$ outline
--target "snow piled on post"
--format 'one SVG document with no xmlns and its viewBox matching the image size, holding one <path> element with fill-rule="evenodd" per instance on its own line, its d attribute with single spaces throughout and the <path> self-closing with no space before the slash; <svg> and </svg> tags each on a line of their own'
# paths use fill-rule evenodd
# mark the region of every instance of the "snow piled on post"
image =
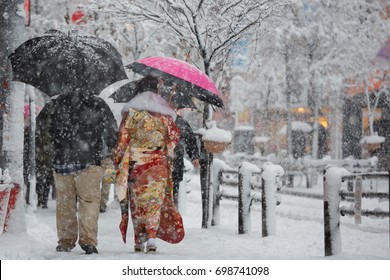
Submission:
<svg viewBox="0 0 390 280">
<path fill-rule="evenodd" d="M 340 210 L 339 205 L 341 201 L 340 190 L 342 181 L 342 177 L 351 173 L 345 169 L 329 165 L 325 169 L 323 190 L 324 196 L 324 234 L 325 252 L 325 256 L 329 256 L 337 254 L 341 252 L 341 246 L 340 221 Z"/>
<path fill-rule="evenodd" d="M 256 172 L 261 172 L 260 168 L 253 164 L 247 162 L 243 162 L 239 167 L 239 234 L 245 233 L 249 233 L 251 228 L 250 210 L 251 200 L 251 184 L 252 174 Z"/>
<path fill-rule="evenodd" d="M 220 216 L 219 197 L 220 188 L 219 190 L 220 183 L 219 180 L 219 172 L 222 170 L 235 170 L 229 166 L 223 161 L 215 158 L 213 161 L 211 172 L 212 172 L 211 181 L 212 197 L 211 195 L 212 207 L 212 217 L 211 224 L 212 226 L 221 224 L 220 223 Z"/>
<path fill-rule="evenodd" d="M 215 142 L 230 143 L 232 140 L 232 136 L 231 132 L 223 129 L 218 128 L 215 121 L 211 121 L 210 123 L 209 121 L 209 128 L 205 130 L 203 135 L 202 140 L 214 141 Z"/>
<path fill-rule="evenodd" d="M 277 181 L 277 177 L 280 177 L 284 175 L 284 169 L 279 165 L 275 165 L 270 162 L 265 162 L 262 167 L 262 177 L 264 185 L 263 186 L 262 201 L 264 210 L 264 205 L 266 210 L 265 213 L 262 213 L 263 219 L 262 228 L 263 226 L 263 237 L 276 234 L 276 212 L 277 198 L 276 194 L 278 186 Z M 266 229 L 266 235 L 265 232 L 265 227 Z"/>
</svg>

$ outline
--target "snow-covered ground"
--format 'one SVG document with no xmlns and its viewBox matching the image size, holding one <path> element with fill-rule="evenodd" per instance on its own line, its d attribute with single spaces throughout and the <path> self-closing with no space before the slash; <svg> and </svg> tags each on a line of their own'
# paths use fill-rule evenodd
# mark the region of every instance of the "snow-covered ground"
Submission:
<svg viewBox="0 0 390 280">
<path fill-rule="evenodd" d="M 201 219 L 202 215 L 199 176 L 194 172 L 187 187 L 191 191 L 187 195 L 186 202 L 181 209 L 187 235 L 181 243 L 174 245 L 166 243 L 162 241 L 158 242 L 158 253 L 154 255 L 133 253 L 132 244 L 123 244 L 118 228 L 120 217 L 120 211 L 116 206 L 111 192 L 111 201 L 109 210 L 101 215 L 99 221 L 99 242 L 98 246 L 99 254 L 87 255 L 78 246 L 69 253 L 62 253 L 54 251 L 57 244 L 55 213 L 55 201 L 49 200 L 49 209 L 38 209 L 34 212 L 27 211 L 26 219 L 27 233 L 13 234 L 2 234 L 0 240 L 0 260 L 104 260 L 143 261 L 151 265 L 150 261 L 171 261 L 175 260 L 174 264 L 187 260 L 208 260 L 225 260 L 232 264 L 237 264 L 234 260 L 239 260 L 239 264 L 261 264 L 260 260 L 317 260 L 328 263 L 324 260 L 383 260 L 387 267 L 390 263 L 389 240 L 389 219 L 381 219 L 363 218 L 362 225 L 355 225 L 353 217 L 341 217 L 342 253 L 331 257 L 324 257 L 324 241 L 323 204 L 322 200 L 318 200 L 282 195 L 282 202 L 277 208 L 276 235 L 262 238 L 261 231 L 261 207 L 256 202 L 251 208 L 251 230 L 249 234 L 238 235 L 238 213 L 236 200 L 221 200 L 221 217 L 219 226 L 211 226 L 207 229 L 201 228 Z M 322 186 L 318 185 L 310 191 L 321 193 Z M 128 233 L 131 241 L 132 229 L 130 225 Z M 11 267 L 16 264 L 10 262 Z"/>
</svg>

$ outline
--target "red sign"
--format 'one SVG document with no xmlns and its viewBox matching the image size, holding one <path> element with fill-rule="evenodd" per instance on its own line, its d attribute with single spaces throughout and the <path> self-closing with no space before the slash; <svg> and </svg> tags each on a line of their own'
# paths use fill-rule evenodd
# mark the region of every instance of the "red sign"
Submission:
<svg viewBox="0 0 390 280">
<path fill-rule="evenodd" d="M 25 26 L 30 26 L 30 0 L 24 0 L 24 4 L 25 16 Z"/>
<path fill-rule="evenodd" d="M 78 25 L 83 24 L 87 23 L 86 22 L 85 18 L 85 14 L 82 10 L 78 10 L 74 12 L 71 17 L 71 21 L 76 24 Z"/>
</svg>

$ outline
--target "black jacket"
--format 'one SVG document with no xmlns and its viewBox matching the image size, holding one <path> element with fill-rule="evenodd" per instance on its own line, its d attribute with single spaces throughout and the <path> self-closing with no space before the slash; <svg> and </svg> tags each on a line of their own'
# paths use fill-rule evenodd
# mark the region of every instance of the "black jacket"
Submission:
<svg viewBox="0 0 390 280">
<path fill-rule="evenodd" d="M 53 142 L 54 156 L 54 167 L 60 165 L 64 166 L 81 165 L 101 165 L 101 160 L 107 157 L 107 148 L 108 154 L 112 152 L 117 142 L 117 133 L 118 127 L 114 116 L 109 107 L 104 100 L 96 96 L 80 97 L 76 95 L 60 95 L 55 102 L 54 110 L 51 120 L 50 131 Z"/>
<path fill-rule="evenodd" d="M 42 166 L 46 166 L 51 169 L 52 167 L 53 153 L 54 151 L 52 145 L 52 138 L 50 132 L 50 126 L 51 120 L 56 100 L 52 100 L 44 106 L 36 118 L 35 144 L 36 146 L 36 164 L 38 169 L 38 165 Z"/>
<path fill-rule="evenodd" d="M 194 159 L 199 159 L 199 150 L 196 137 L 193 132 L 191 127 L 185 119 L 179 116 L 177 116 L 175 123 L 180 130 L 179 142 L 175 148 L 174 152 L 173 171 L 172 173 L 173 181 L 178 183 L 183 180 L 184 164 L 184 156 L 186 151 L 191 161 L 196 160 Z"/>
</svg>

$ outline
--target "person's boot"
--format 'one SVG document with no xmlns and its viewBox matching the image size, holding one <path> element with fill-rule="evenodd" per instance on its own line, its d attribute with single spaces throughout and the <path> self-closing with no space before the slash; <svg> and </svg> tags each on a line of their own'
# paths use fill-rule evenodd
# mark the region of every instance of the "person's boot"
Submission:
<svg viewBox="0 0 390 280">
<path fill-rule="evenodd" d="M 42 199 L 40 203 L 42 209 L 47 209 L 48 207 L 47 203 L 48 203 L 47 199 Z"/>
<path fill-rule="evenodd" d="M 59 245 L 56 247 L 56 251 L 59 252 L 71 252 L 72 248 L 73 247 L 67 247 Z"/>
<path fill-rule="evenodd" d="M 85 254 L 89 255 L 94 253 L 97 254 L 98 254 L 98 250 L 97 249 L 94 245 L 88 244 L 83 244 L 82 246 L 81 244 L 81 248 L 85 251 Z"/>
</svg>

